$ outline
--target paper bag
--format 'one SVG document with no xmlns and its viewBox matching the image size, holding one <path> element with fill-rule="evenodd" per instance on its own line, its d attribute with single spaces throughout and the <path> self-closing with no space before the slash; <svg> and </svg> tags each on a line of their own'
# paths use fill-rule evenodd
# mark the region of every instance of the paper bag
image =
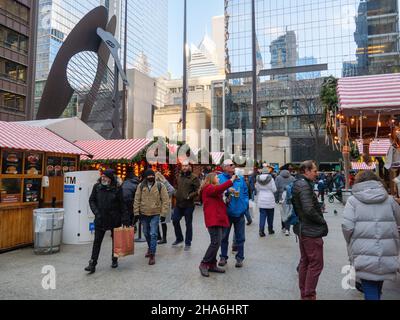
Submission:
<svg viewBox="0 0 400 320">
<path fill-rule="evenodd" d="M 115 258 L 125 257 L 126 256 L 133 255 L 134 253 L 134 228 L 127 228 L 124 227 L 120 228 L 114 229 L 114 244 L 113 253 Z"/>
</svg>

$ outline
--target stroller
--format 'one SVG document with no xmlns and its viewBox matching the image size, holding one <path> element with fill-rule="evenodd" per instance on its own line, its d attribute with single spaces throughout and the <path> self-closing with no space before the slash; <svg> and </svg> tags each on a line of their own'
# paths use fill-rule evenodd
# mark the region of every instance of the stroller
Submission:
<svg viewBox="0 0 400 320">
<path fill-rule="evenodd" d="M 343 199 L 342 189 L 341 188 L 336 191 L 337 192 L 332 192 L 328 194 L 328 197 L 329 203 L 333 204 L 336 198 L 339 202 L 341 202 L 343 201 Z"/>
</svg>

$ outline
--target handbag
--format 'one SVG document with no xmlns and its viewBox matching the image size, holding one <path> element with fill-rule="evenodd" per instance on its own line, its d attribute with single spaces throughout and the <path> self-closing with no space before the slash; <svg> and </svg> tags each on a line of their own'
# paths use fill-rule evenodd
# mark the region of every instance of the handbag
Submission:
<svg viewBox="0 0 400 320">
<path fill-rule="evenodd" d="M 115 258 L 126 257 L 124 256 L 134 255 L 134 227 L 125 228 L 127 227 L 120 227 L 122 228 L 118 228 L 114 229 L 114 237 L 113 254 Z"/>
</svg>

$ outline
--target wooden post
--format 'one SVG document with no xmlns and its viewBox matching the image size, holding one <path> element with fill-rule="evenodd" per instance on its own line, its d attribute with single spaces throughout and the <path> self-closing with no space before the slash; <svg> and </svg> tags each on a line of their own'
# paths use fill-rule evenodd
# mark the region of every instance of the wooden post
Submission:
<svg viewBox="0 0 400 320">
<path fill-rule="evenodd" d="M 345 182 L 346 180 L 345 186 L 345 190 L 349 190 L 350 188 L 350 182 L 349 178 L 350 170 L 350 152 L 351 150 L 349 144 L 347 126 L 342 124 L 340 127 L 340 143 L 342 147 L 342 153 L 344 162 L 344 166 Z"/>
</svg>

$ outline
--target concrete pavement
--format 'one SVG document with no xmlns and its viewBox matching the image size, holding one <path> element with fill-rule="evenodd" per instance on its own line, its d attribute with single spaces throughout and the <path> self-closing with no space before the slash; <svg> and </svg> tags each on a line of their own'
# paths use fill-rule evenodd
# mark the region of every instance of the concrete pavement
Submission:
<svg viewBox="0 0 400 320">
<path fill-rule="evenodd" d="M 245 264 L 243 269 L 235 269 L 234 264 L 234 255 L 230 259 L 224 275 L 212 274 L 210 278 L 202 278 L 198 270 L 198 266 L 209 243 L 209 237 L 203 221 L 202 209 L 198 207 L 194 220 L 194 240 L 192 250 L 184 253 L 183 248 L 171 248 L 174 237 L 172 224 L 168 225 L 168 245 L 158 246 L 157 264 L 152 267 L 147 265 L 148 260 L 144 258 L 147 248 L 145 244 L 136 244 L 136 256 L 120 259 L 120 268 L 111 270 L 111 240 L 108 235 L 104 241 L 97 271 L 94 275 L 88 276 L 83 270 L 89 259 L 92 245 L 76 246 L 63 246 L 61 253 L 50 256 L 36 256 L 31 248 L 24 249 L 0 255 L 0 299 L 120 299 L 161 300 L 168 299 L 177 300 L 184 299 L 195 300 L 199 299 L 216 300 L 295 300 L 299 300 L 298 280 L 296 269 L 299 259 L 299 249 L 294 236 L 286 237 L 280 232 L 280 215 L 278 211 L 275 216 L 276 235 L 260 239 L 258 234 L 257 215 L 253 225 L 246 227 Z M 340 272 L 348 262 L 345 243 L 341 231 L 341 213 L 344 207 L 337 203 L 329 206 L 326 218 L 330 228 L 330 234 L 325 240 L 325 268 L 321 276 L 318 288 L 318 298 L 324 300 L 358 300 L 364 298 L 355 290 L 342 290 L 342 279 L 346 276 Z M 42 285 L 42 268 L 47 265 L 54 266 L 56 271 L 56 290 L 43 290 Z M 385 283 L 383 299 L 400 299 L 400 281 Z M 333 213 L 335 209 L 340 213 L 336 217 Z"/>
</svg>

